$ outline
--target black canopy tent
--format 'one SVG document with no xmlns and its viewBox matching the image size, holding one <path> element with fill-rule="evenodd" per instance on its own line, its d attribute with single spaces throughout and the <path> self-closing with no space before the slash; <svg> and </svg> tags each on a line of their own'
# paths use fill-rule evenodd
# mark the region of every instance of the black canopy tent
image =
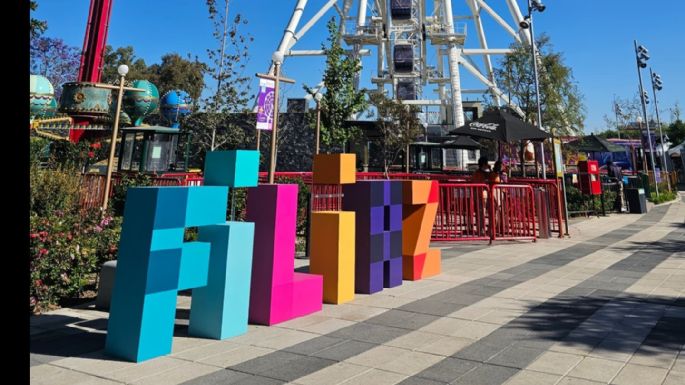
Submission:
<svg viewBox="0 0 685 385">
<path fill-rule="evenodd" d="M 449 132 L 450 135 L 464 135 L 494 140 L 500 143 L 502 142 L 509 143 L 526 140 L 535 140 L 540 141 L 552 137 L 549 133 L 545 132 L 515 116 L 503 110 L 491 110 L 484 113 L 482 117 L 474 121 L 468 123 Z M 523 173 L 523 146 L 521 152 L 521 165 Z"/>
<path fill-rule="evenodd" d="M 468 123 L 449 132 L 450 135 L 464 135 L 495 140 L 509 143 L 522 140 L 542 140 L 552 137 L 549 133 L 540 130 L 536 127 L 502 110 L 487 111 L 482 117 L 474 121 Z"/>
</svg>

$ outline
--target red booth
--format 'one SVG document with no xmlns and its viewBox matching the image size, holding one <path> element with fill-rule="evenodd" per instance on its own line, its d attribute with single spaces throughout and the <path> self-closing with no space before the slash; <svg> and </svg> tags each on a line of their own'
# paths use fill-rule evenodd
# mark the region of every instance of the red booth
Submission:
<svg viewBox="0 0 685 385">
<path fill-rule="evenodd" d="M 589 195 L 601 195 L 601 185 L 598 161 L 594 160 L 578 161 L 579 177 L 579 186 L 582 193 Z"/>
</svg>

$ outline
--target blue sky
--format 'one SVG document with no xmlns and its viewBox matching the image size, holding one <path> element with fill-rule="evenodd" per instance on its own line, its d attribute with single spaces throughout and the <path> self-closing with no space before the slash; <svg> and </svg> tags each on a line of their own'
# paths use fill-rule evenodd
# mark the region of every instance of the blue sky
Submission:
<svg viewBox="0 0 685 385">
<path fill-rule="evenodd" d="M 672 119 L 670 110 L 677 102 L 685 109 L 685 34 L 683 27 L 685 20 L 685 0 L 646 1 L 642 0 L 546 0 L 547 10 L 541 14 L 535 14 L 535 32 L 549 34 L 555 49 L 563 53 L 566 64 L 572 68 L 585 102 L 587 113 L 585 132 L 605 129 L 603 115 L 613 113 L 611 108 L 614 95 L 625 98 L 637 95 L 638 84 L 633 49 L 633 39 L 647 47 L 651 56 L 649 63 L 661 76 L 665 88 L 658 94 L 660 111 L 663 122 Z M 115 47 L 132 45 L 135 51 L 148 65 L 159 61 L 163 54 L 171 52 L 196 55 L 202 59 L 206 57 L 206 50 L 216 44 L 211 35 L 212 28 L 204 0 L 114 0 L 107 43 Z M 243 31 L 253 35 L 247 74 L 267 71 L 272 51 L 276 49 L 296 0 L 230 0 L 230 14 L 240 13 L 250 22 Z M 34 17 L 48 21 L 46 36 L 63 38 L 70 45 L 82 47 L 90 0 L 38 0 L 39 7 Z M 286 59 L 283 69 L 286 76 L 296 79 L 299 83 L 283 88 L 286 97 L 303 97 L 302 84 L 314 85 L 320 81 L 324 67 L 324 58 L 305 58 L 295 57 Z M 490 47 L 506 47 L 512 39 L 486 14 L 483 18 Z M 297 44 L 296 49 L 318 49 L 327 36 L 324 23 L 319 23 Z M 362 86 L 370 86 L 369 78 L 375 66 L 375 58 L 365 59 Z M 315 13 L 325 0 L 310 0 L 303 17 L 302 24 Z M 462 88 L 482 88 L 476 80 L 462 70 Z M 489 0 L 490 5 L 506 19 L 511 19 L 502 0 Z M 476 47 L 477 39 L 473 25 L 469 23 L 466 47 Z M 467 9 L 464 0 L 453 0 L 454 14 L 465 14 Z M 643 70 L 643 80 L 648 81 L 648 70 Z M 525 0 L 518 0 L 520 8 L 524 10 Z M 253 91 L 259 82 L 255 77 Z M 478 99 L 474 94 L 465 99 Z M 326 20 L 335 14 L 329 11 Z M 653 110 L 653 101 L 648 107 Z"/>
</svg>

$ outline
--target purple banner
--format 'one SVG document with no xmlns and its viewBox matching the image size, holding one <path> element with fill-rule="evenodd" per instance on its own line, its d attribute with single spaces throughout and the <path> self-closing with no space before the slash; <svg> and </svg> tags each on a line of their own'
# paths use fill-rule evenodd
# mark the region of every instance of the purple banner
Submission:
<svg viewBox="0 0 685 385">
<path fill-rule="evenodd" d="M 257 121 L 256 128 L 260 130 L 272 130 L 273 122 L 274 98 L 274 81 L 267 79 L 260 79 L 260 85 L 258 97 Z"/>
</svg>

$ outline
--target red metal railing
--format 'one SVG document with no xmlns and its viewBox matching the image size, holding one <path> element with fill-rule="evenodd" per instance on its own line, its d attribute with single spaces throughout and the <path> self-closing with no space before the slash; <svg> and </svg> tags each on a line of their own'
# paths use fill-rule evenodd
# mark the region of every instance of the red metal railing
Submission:
<svg viewBox="0 0 685 385">
<path fill-rule="evenodd" d="M 342 211 L 342 185 L 332 185 L 314 184 L 310 186 L 311 196 L 310 194 L 311 211 Z"/>
<path fill-rule="evenodd" d="M 82 174 L 81 187 L 79 199 L 79 202 L 82 209 L 90 209 L 100 207 L 103 199 L 105 183 L 105 175 L 93 174 Z M 152 186 L 179 186 L 184 185 L 182 180 L 179 178 L 154 177 L 152 180 Z M 115 186 L 119 185 L 121 182 L 121 176 L 117 174 L 113 174 L 112 176 L 110 192 L 110 197 L 113 195 Z"/>
<path fill-rule="evenodd" d="M 488 207 L 489 187 L 485 184 L 460 184 L 441 184 L 440 187 L 438 210 L 432 232 L 432 240 L 439 241 L 491 240 L 490 217 L 490 211 Z"/>
<path fill-rule="evenodd" d="M 493 218 L 494 226 L 492 226 L 492 239 L 529 239 L 536 240 L 535 210 L 533 188 L 528 185 L 493 184 L 490 189 L 491 195 L 489 202 L 490 208 L 490 218 Z"/>
<path fill-rule="evenodd" d="M 551 232 L 557 232 L 559 237 L 563 237 L 564 220 L 563 197 L 561 193 L 560 181 L 553 179 L 542 179 L 520 178 L 512 178 L 508 182 L 519 184 L 524 184 L 529 185 L 534 188 L 538 188 L 543 189 L 546 195 L 546 199 L 549 204 L 549 224 Z"/>
</svg>

